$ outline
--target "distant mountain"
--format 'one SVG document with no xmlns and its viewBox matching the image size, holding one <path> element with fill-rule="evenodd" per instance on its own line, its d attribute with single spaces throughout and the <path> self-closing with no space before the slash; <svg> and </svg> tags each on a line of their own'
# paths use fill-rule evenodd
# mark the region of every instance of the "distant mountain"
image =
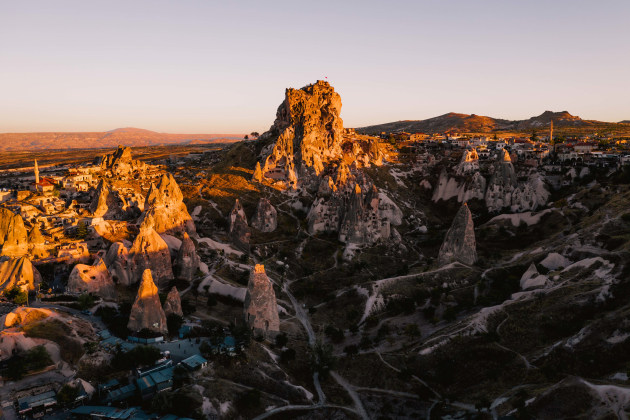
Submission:
<svg viewBox="0 0 630 420">
<path fill-rule="evenodd" d="M 558 112 L 546 111 L 540 115 L 524 120 L 518 120 L 514 121 L 473 114 L 448 113 L 440 116 L 423 120 L 407 120 L 357 128 L 358 133 L 373 134 L 383 132 L 394 132 L 398 131 L 431 133 L 448 131 L 471 132 L 477 132 L 481 133 L 502 130 L 510 130 L 525 131 L 549 126 L 552 119 L 555 127 L 583 127 L 595 125 L 598 121 L 586 121 L 565 111 Z"/>
<path fill-rule="evenodd" d="M 119 128 L 105 132 L 51 132 L 29 133 L 0 133 L 0 151 L 38 150 L 45 149 L 70 149 L 107 148 L 122 145 L 134 147 L 160 145 L 198 143 L 211 143 L 232 142 L 242 140 L 243 135 L 239 134 L 180 134 L 160 133 L 144 129 L 128 127 Z"/>
<path fill-rule="evenodd" d="M 623 120 L 618 123 L 622 124 L 630 124 L 630 120 Z"/>
</svg>

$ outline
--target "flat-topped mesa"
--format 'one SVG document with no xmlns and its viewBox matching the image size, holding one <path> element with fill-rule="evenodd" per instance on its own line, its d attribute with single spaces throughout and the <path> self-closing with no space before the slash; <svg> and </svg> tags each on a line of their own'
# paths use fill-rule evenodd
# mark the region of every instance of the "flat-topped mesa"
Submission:
<svg viewBox="0 0 630 420">
<path fill-rule="evenodd" d="M 252 217 L 251 224 L 256 230 L 263 232 L 272 232 L 276 229 L 277 225 L 277 210 L 273 206 L 267 198 L 261 198 L 258 203 L 254 216 Z"/>
<path fill-rule="evenodd" d="M 118 146 L 117 150 L 110 154 L 104 155 L 98 159 L 96 163 L 100 165 L 102 169 L 110 171 L 114 176 L 127 176 L 137 171 L 142 172 L 146 170 L 146 164 L 141 161 L 132 159 L 131 147 Z"/>
<path fill-rule="evenodd" d="M 141 226 L 140 231 L 133 244 L 129 252 L 132 276 L 131 283 L 135 283 L 146 270 L 150 269 L 155 277 L 155 279 L 160 286 L 166 285 L 166 282 L 174 278 L 173 274 L 170 254 L 168 246 L 162 237 L 154 230 L 152 226 Z"/>
<path fill-rule="evenodd" d="M 183 239 L 179 249 L 175 264 L 175 273 L 177 278 L 189 281 L 193 281 L 197 273 L 200 263 L 200 259 L 196 251 L 194 243 L 188 234 L 184 233 Z"/>
<path fill-rule="evenodd" d="M 477 259 L 474 225 L 471 212 L 465 202 L 460 208 L 455 217 L 450 228 L 447 233 L 439 251 L 438 260 L 438 264 L 442 266 L 453 262 L 458 261 L 464 264 L 471 265 L 475 263 Z"/>
<path fill-rule="evenodd" d="M 166 334 L 168 333 L 166 316 L 159 299 L 158 290 L 152 278 L 151 270 L 147 269 L 142 272 L 142 278 L 137 295 L 132 307 L 127 327 L 131 332 L 138 332 L 147 329 L 157 333 Z"/>
<path fill-rule="evenodd" d="M 239 200 L 236 198 L 235 204 L 228 218 L 229 226 L 229 230 L 228 232 L 231 243 L 240 249 L 248 253 L 250 249 L 250 238 L 251 234 L 246 215 Z"/>
<path fill-rule="evenodd" d="M 67 287 L 67 292 L 80 294 L 87 293 L 99 296 L 105 299 L 112 300 L 116 300 L 116 292 L 114 283 L 111 275 L 104 261 L 99 257 L 92 266 L 81 264 L 75 265 L 69 277 Z"/>
<path fill-rule="evenodd" d="M 28 253 L 28 235 L 21 215 L 16 214 L 5 208 L 0 208 L 0 255 L 3 255 L 15 257 L 20 257 Z"/>
<path fill-rule="evenodd" d="M 266 337 L 273 337 L 280 332 L 280 327 L 277 303 L 274 289 L 272 284 L 265 272 L 264 265 L 258 264 L 251 270 L 244 305 L 244 311 L 245 319 L 254 334 Z"/>
<path fill-rule="evenodd" d="M 18 258 L 14 257 L 0 257 L 0 292 L 10 289 L 14 287 L 18 287 L 24 291 L 30 291 L 35 290 L 37 284 L 41 283 L 41 277 L 38 271 L 33 266 L 30 260 L 24 256 Z"/>
<path fill-rule="evenodd" d="M 167 296 L 163 307 L 165 314 L 167 317 L 172 314 L 183 317 L 183 314 L 180 295 L 176 287 L 172 287 Z"/>
<path fill-rule="evenodd" d="M 183 201 L 183 195 L 173 175 L 169 173 L 164 173 L 157 185 L 152 184 L 145 200 L 144 207 L 144 212 L 140 218 L 140 223 L 143 224 L 149 219 L 157 232 L 160 233 L 174 234 L 178 232 L 187 232 L 192 235 L 196 231 L 194 223 Z"/>
</svg>

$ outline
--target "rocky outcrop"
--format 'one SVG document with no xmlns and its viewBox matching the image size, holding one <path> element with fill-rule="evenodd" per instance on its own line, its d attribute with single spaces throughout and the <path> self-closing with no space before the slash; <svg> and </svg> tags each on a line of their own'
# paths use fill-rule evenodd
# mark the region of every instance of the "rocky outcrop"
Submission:
<svg viewBox="0 0 630 420">
<path fill-rule="evenodd" d="M 129 251 L 122 242 L 115 242 L 110 247 L 107 252 L 105 259 L 105 264 L 109 269 L 114 283 L 122 284 L 123 285 L 128 286 L 138 281 L 134 277 L 132 260 L 129 254 Z"/>
<path fill-rule="evenodd" d="M 252 179 L 252 181 L 256 182 L 260 182 L 263 180 L 263 176 L 261 167 L 260 162 L 257 162 L 255 167 Z"/>
<path fill-rule="evenodd" d="M 522 276 L 520 280 L 520 285 L 522 290 L 527 290 L 544 287 L 548 280 L 547 276 L 540 274 L 537 269 L 535 264 L 531 263 L 528 269 Z"/>
<path fill-rule="evenodd" d="M 468 174 L 473 173 L 479 170 L 479 157 L 476 149 L 475 149 L 465 151 L 459 164 L 455 167 L 455 171 L 457 175 L 464 175 Z"/>
<path fill-rule="evenodd" d="M 515 171 L 508 152 L 503 149 L 503 156 L 494 166 L 494 171 L 490 179 L 485 196 L 486 205 L 489 211 L 499 210 L 505 207 L 509 207 L 512 203 L 512 195 L 517 185 L 517 179 Z"/>
<path fill-rule="evenodd" d="M 158 289 L 153 280 L 151 270 L 147 269 L 142 272 L 142 278 L 137 295 L 132 307 L 127 327 L 131 332 L 138 332 L 144 329 L 148 329 L 157 333 L 167 334 L 167 322 L 165 313 L 161 305 L 158 293 Z"/>
<path fill-rule="evenodd" d="M 150 226 L 142 226 L 129 252 L 129 256 L 131 261 L 131 269 L 132 275 L 131 282 L 135 283 L 145 271 L 150 269 L 152 274 L 159 286 L 166 285 L 166 282 L 174 279 L 170 255 L 168 246 L 162 237 Z"/>
<path fill-rule="evenodd" d="M 257 264 L 253 269 L 250 274 L 244 305 L 245 319 L 249 326 L 255 334 L 259 334 L 268 337 L 272 337 L 279 333 L 280 329 L 278 310 L 275 293 L 272 284 L 267 276 L 263 265 Z"/>
<path fill-rule="evenodd" d="M 200 263 L 200 259 L 196 251 L 194 243 L 187 233 L 185 232 L 178 252 L 175 265 L 175 273 L 177 278 L 189 281 L 193 281 L 196 275 Z"/>
<path fill-rule="evenodd" d="M 374 186 L 364 194 L 360 186 L 356 184 L 353 192 L 350 197 L 344 217 L 339 230 L 339 240 L 343 242 L 363 245 L 372 244 L 382 239 L 388 239 L 391 233 L 389 220 L 381 216 L 380 209 L 380 197 L 377 188 Z M 389 209 L 389 214 L 393 215 L 393 209 Z"/>
<path fill-rule="evenodd" d="M 178 232 L 187 232 L 191 234 L 195 232 L 195 225 L 183 201 L 183 195 L 173 176 L 169 173 L 163 175 L 157 185 L 152 184 L 144 203 L 144 212 L 140 220 L 140 224 L 151 223 L 158 233 L 166 233 L 172 235 Z"/>
<path fill-rule="evenodd" d="M 180 295 L 176 287 L 172 287 L 167 296 L 164 305 L 164 312 L 167 317 L 172 314 L 179 315 L 177 316 L 183 317 L 183 313 L 181 305 L 181 300 Z"/>
<path fill-rule="evenodd" d="M 475 235 L 474 230 L 474 224 L 472 219 L 472 215 L 466 203 L 464 203 L 456 215 L 450 228 L 447 233 L 439 251 L 438 260 L 438 264 L 442 266 L 455 261 L 458 261 L 464 264 L 471 265 L 475 263 L 477 259 Z"/>
<path fill-rule="evenodd" d="M 277 225 L 277 212 L 268 199 L 264 198 L 261 198 L 258 203 L 254 216 L 252 217 L 251 224 L 256 230 L 263 232 L 272 232 L 276 229 Z"/>
<path fill-rule="evenodd" d="M 250 238 L 251 234 L 246 215 L 239 200 L 237 198 L 228 219 L 229 225 L 229 230 L 228 232 L 231 243 L 240 249 L 246 252 L 249 252 L 250 246 Z"/>
<path fill-rule="evenodd" d="M 14 287 L 18 287 L 25 291 L 30 291 L 35 290 L 37 284 L 41 283 L 41 277 L 38 271 L 33 266 L 30 260 L 24 256 L 18 258 L 12 257 L 0 257 L 0 292 Z"/>
<path fill-rule="evenodd" d="M 116 300 L 116 292 L 114 283 L 111 275 L 105 263 L 102 259 L 98 258 L 92 266 L 81 264 L 77 264 L 73 269 L 69 277 L 67 287 L 67 291 L 71 293 L 79 293 L 77 294 L 88 293 L 104 298 L 102 299 Z"/>
<path fill-rule="evenodd" d="M 35 223 L 34 227 L 29 233 L 28 239 L 29 247 L 29 253 L 35 258 L 45 258 L 49 256 L 46 246 L 46 241 L 40 230 L 38 223 Z"/>
<path fill-rule="evenodd" d="M 101 179 L 96 189 L 94 197 L 90 205 L 89 209 L 93 216 L 98 218 L 113 219 L 121 219 L 123 214 L 123 209 L 126 205 L 125 200 L 119 196 L 117 192 L 111 189 L 105 180 Z"/>
<path fill-rule="evenodd" d="M 144 172 L 146 169 L 146 164 L 141 161 L 132 159 L 131 147 L 118 146 L 117 150 L 113 153 L 102 156 L 97 162 L 103 169 L 108 170 L 116 177 L 132 175 L 135 172 Z"/>
<path fill-rule="evenodd" d="M 9 210 L 4 208 L 0 208 L 0 255 L 16 257 L 20 257 L 28 253 L 28 235 L 22 218 L 19 214 L 15 214 Z"/>
</svg>

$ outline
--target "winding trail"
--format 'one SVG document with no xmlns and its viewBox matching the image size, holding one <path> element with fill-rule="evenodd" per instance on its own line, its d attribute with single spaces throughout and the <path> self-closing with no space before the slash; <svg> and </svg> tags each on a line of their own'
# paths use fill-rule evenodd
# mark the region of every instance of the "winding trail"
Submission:
<svg viewBox="0 0 630 420">
<path fill-rule="evenodd" d="M 354 403 L 356 412 L 362 419 L 369 420 L 370 418 L 367 413 L 361 401 L 360 396 L 356 392 L 353 386 L 347 382 L 347 381 L 334 371 L 331 371 L 330 374 L 348 393 L 352 399 Z"/>
</svg>

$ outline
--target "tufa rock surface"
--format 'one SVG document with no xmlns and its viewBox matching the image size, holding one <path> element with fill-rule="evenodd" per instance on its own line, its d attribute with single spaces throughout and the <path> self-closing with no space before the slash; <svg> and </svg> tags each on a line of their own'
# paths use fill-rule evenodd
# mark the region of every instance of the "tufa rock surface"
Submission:
<svg viewBox="0 0 630 420">
<path fill-rule="evenodd" d="M 67 290 L 72 293 L 88 293 L 102 297 L 103 299 L 116 300 L 116 295 L 115 286 L 111 275 L 105 263 L 102 259 L 98 258 L 92 266 L 81 264 L 77 264 L 73 269 L 68 279 Z"/>
<path fill-rule="evenodd" d="M 173 235 L 177 232 L 187 232 L 191 234 L 196 231 L 194 223 L 183 201 L 183 195 L 172 174 L 168 173 L 163 175 L 157 185 L 152 184 L 144 203 L 144 212 L 140 219 L 141 224 L 150 223 L 158 233 L 165 233 Z"/>
<path fill-rule="evenodd" d="M 46 241 L 40 230 L 38 222 L 29 233 L 28 239 L 29 247 L 29 251 L 31 255 L 35 258 L 45 258 L 49 256 L 49 253 L 46 248 Z"/>
<path fill-rule="evenodd" d="M 132 159 L 131 147 L 118 146 L 117 150 L 110 154 L 103 155 L 97 162 L 101 167 L 103 169 L 110 171 L 113 175 L 118 177 L 131 175 L 135 172 L 144 172 L 146 168 L 146 164 L 141 161 Z"/>
<path fill-rule="evenodd" d="M 195 277 L 200 263 L 200 259 L 196 251 L 194 243 L 188 234 L 184 233 L 183 239 L 177 255 L 175 266 L 176 272 L 176 277 L 179 279 L 183 279 L 191 282 Z"/>
<path fill-rule="evenodd" d="M 142 272 L 142 278 L 137 295 L 132 307 L 127 327 L 131 332 L 138 332 L 144 329 L 148 329 L 155 332 L 163 334 L 167 334 L 167 322 L 165 313 L 161 305 L 158 293 L 158 289 L 155 284 L 152 277 L 151 270 L 147 269 Z"/>
<path fill-rule="evenodd" d="M 257 264 L 251 271 L 244 303 L 245 319 L 249 326 L 255 334 L 260 334 L 266 337 L 275 336 L 280 330 L 278 310 L 275 293 L 272 284 L 267 276 L 263 265 Z"/>
<path fill-rule="evenodd" d="M 263 232 L 272 232 L 276 229 L 277 225 L 277 212 L 268 199 L 264 198 L 261 198 L 258 203 L 254 216 L 252 217 L 251 224 L 256 230 Z"/>
<path fill-rule="evenodd" d="M 474 225 L 471 213 L 466 203 L 464 203 L 457 213 L 450 228 L 447 233 L 439 251 L 438 264 L 442 266 L 455 261 L 458 261 L 464 264 L 471 265 L 475 263 L 477 259 Z"/>
<path fill-rule="evenodd" d="M 167 296 L 166 300 L 164 304 L 164 311 L 167 318 L 170 314 L 174 314 L 183 317 L 183 313 L 181 305 L 181 300 L 180 295 L 176 287 L 172 287 Z"/>
<path fill-rule="evenodd" d="M 105 262 L 110 271 L 114 283 L 118 283 L 127 286 L 131 285 L 137 281 L 134 277 L 132 263 L 129 251 L 122 242 L 114 242 L 109 248 L 105 258 Z"/>
<path fill-rule="evenodd" d="M 9 210 L 4 208 L 0 208 L 0 255 L 20 257 L 28 253 L 28 235 L 22 218 L 19 214 L 15 214 Z"/>
<path fill-rule="evenodd" d="M 18 258 L 10 257 L 0 257 L 0 292 L 14 287 L 18 287 L 24 291 L 30 291 L 35 290 L 37 284 L 41 283 L 41 277 L 38 271 L 33 266 L 30 260 L 24 256 Z"/>
<path fill-rule="evenodd" d="M 136 283 L 146 270 L 150 269 L 158 284 L 159 285 L 174 278 L 173 274 L 170 254 L 168 246 L 162 237 L 150 226 L 141 226 L 140 231 L 133 244 L 129 252 L 131 263 L 131 271 L 133 275 L 131 279 L 131 283 Z"/>
<path fill-rule="evenodd" d="M 229 237 L 232 244 L 238 248 L 248 253 L 250 249 L 250 239 L 251 233 L 247 222 L 247 218 L 245 213 L 239 200 L 236 199 L 234 207 L 230 213 L 228 221 L 229 223 Z"/>
</svg>

